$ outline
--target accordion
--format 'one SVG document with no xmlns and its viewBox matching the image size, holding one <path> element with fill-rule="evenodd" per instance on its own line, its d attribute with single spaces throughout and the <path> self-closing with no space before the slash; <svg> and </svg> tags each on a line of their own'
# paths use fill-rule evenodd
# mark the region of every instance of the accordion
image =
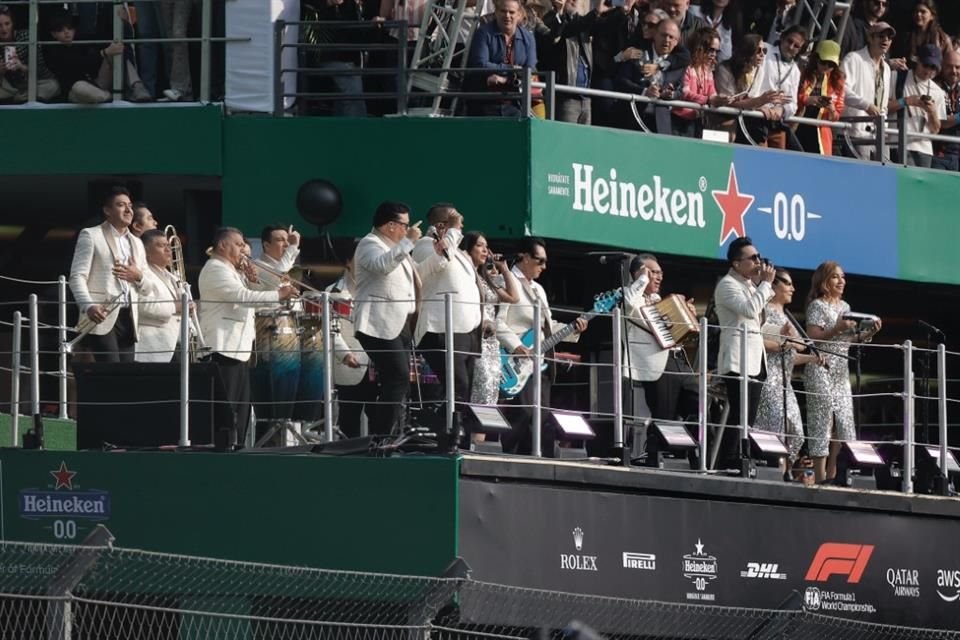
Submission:
<svg viewBox="0 0 960 640">
<path fill-rule="evenodd" d="M 690 311 L 683 296 L 673 294 L 654 304 L 641 307 L 640 311 L 641 315 L 647 323 L 650 331 L 662 349 L 673 348 L 679 344 L 690 334 L 699 332 L 697 318 Z"/>
</svg>

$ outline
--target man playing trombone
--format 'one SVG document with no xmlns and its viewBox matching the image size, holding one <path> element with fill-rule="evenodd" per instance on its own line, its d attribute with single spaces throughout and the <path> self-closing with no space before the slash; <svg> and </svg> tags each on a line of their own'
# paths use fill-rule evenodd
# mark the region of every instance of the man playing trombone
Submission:
<svg viewBox="0 0 960 640">
<path fill-rule="evenodd" d="M 148 268 L 145 272 L 145 278 L 155 280 L 154 290 L 141 298 L 140 319 L 140 338 L 136 346 L 136 354 L 135 358 L 137 362 L 170 362 L 176 350 L 180 332 L 181 296 L 179 279 L 169 270 L 173 263 L 173 253 L 170 243 L 163 230 L 151 229 L 144 232 L 141 237 L 146 253 Z"/>
</svg>

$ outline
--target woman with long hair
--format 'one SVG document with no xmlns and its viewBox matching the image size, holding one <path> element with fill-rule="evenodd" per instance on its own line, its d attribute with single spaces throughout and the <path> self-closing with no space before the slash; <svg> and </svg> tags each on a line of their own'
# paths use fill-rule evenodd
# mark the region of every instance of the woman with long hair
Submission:
<svg viewBox="0 0 960 640">
<path fill-rule="evenodd" d="M 740 33 L 740 12 L 737 6 L 737 0 L 701 0 L 700 5 L 693 5 L 689 6 L 689 12 L 703 18 L 709 26 L 717 31 L 720 41 L 719 52 L 717 56 L 717 63 L 730 59 L 733 54 L 733 38 L 735 32 Z"/>
<path fill-rule="evenodd" d="M 728 103 L 727 97 L 718 95 L 715 87 L 714 74 L 720 42 L 719 36 L 715 29 L 707 27 L 698 29 L 692 36 L 689 44 L 692 54 L 691 63 L 685 71 L 680 99 L 702 105 L 719 106 Z M 698 138 L 702 132 L 702 112 L 691 108 L 674 108 L 673 116 L 674 135 Z"/>
<path fill-rule="evenodd" d="M 503 256 L 491 253 L 485 236 L 476 230 L 464 234 L 461 247 L 470 257 L 477 270 L 482 304 L 482 320 L 481 324 L 482 340 L 481 355 L 475 366 L 470 403 L 475 404 L 493 405 L 497 403 L 501 373 L 500 348 L 496 333 L 496 315 L 499 302 L 516 303 L 519 299 L 519 284 Z M 483 434 L 474 434 L 474 441 L 483 441 Z"/>
<path fill-rule="evenodd" d="M 839 67 L 840 57 L 840 45 L 833 40 L 824 40 L 818 44 L 815 52 L 811 54 L 801 76 L 798 98 L 798 112 L 805 117 L 838 122 L 844 108 L 845 75 Z M 797 127 L 796 135 L 805 152 L 828 156 L 832 155 L 833 132 L 831 128 L 802 124 Z"/>
<path fill-rule="evenodd" d="M 915 66 L 920 48 L 924 45 L 931 44 L 944 51 L 948 50 L 951 46 L 951 41 L 939 22 L 939 11 L 935 0 L 916 0 L 912 14 L 913 24 L 909 31 L 904 32 L 896 49 L 898 54 L 906 58 L 911 69 Z"/>
<path fill-rule="evenodd" d="M 773 285 L 774 296 L 767 304 L 765 310 L 765 322 L 761 329 L 767 354 L 767 376 L 762 390 L 754 427 L 786 436 L 786 443 L 789 453 L 789 460 L 782 461 L 782 470 L 787 480 L 790 468 L 798 459 L 804 440 L 803 424 L 797 399 L 792 383 L 792 373 L 795 366 L 810 363 L 822 364 L 822 358 L 814 354 L 800 353 L 805 347 L 799 339 L 799 333 L 787 316 L 786 307 L 792 302 L 795 290 L 791 275 L 786 269 L 777 268 Z"/>
<path fill-rule="evenodd" d="M 843 319 L 851 307 L 843 299 L 845 288 L 845 275 L 840 265 L 832 260 L 819 265 L 813 275 L 810 291 L 807 298 L 806 320 L 808 336 L 817 342 L 824 355 L 825 367 L 807 363 L 805 371 L 805 390 L 807 394 L 807 426 L 809 453 L 814 462 L 816 482 L 832 481 L 836 475 L 836 461 L 843 441 L 856 440 L 856 435 L 848 357 L 849 344 L 857 341 L 868 342 L 881 327 L 880 321 L 864 332 L 857 332 L 857 322 Z"/>
<path fill-rule="evenodd" d="M 767 53 L 767 45 L 758 34 L 748 34 L 741 39 L 736 48 L 732 58 L 717 66 L 714 75 L 716 92 L 729 98 L 729 106 L 742 109 L 756 109 L 774 101 L 779 93 L 773 89 L 753 98 L 749 94 L 757 79 L 758 71 Z M 737 120 L 733 119 L 723 119 L 712 126 L 729 131 L 732 142 L 736 137 Z"/>
</svg>

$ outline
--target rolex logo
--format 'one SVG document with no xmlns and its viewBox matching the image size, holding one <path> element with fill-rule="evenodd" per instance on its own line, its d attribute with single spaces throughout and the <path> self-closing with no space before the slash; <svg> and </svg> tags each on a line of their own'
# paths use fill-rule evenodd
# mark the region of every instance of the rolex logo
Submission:
<svg viewBox="0 0 960 640">
<path fill-rule="evenodd" d="M 582 528 L 578 526 L 572 531 L 576 550 L 578 551 L 582 550 L 584 534 Z"/>
</svg>

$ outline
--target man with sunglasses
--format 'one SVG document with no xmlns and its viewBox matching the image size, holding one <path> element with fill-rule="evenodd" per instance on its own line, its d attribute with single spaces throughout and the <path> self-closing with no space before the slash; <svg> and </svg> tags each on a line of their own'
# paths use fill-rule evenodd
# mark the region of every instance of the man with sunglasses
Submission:
<svg viewBox="0 0 960 640">
<path fill-rule="evenodd" d="M 844 32 L 841 44 L 841 55 L 844 56 L 851 52 L 864 48 L 869 43 L 870 30 L 873 25 L 881 22 L 887 12 L 888 0 L 865 0 L 859 4 L 861 10 L 849 22 Z"/>
<path fill-rule="evenodd" d="M 944 92 L 935 81 L 942 64 L 942 53 L 939 47 L 933 44 L 927 44 L 919 47 L 916 66 L 907 73 L 901 96 L 890 100 L 888 107 L 889 112 L 894 113 L 902 109 L 907 109 L 905 121 L 907 134 L 916 133 L 939 134 L 942 120 L 946 119 L 946 97 Z M 906 147 L 906 157 L 908 165 L 928 168 L 932 166 L 933 148 L 931 140 L 908 137 Z"/>
<path fill-rule="evenodd" d="M 727 254 L 729 271 L 717 284 L 714 293 L 717 317 L 721 328 L 718 357 L 718 373 L 724 377 L 730 410 L 727 424 L 738 426 L 741 422 L 741 372 L 745 371 L 750 380 L 748 392 L 747 423 L 753 425 L 765 374 L 765 351 L 761 330 L 765 305 L 774 295 L 772 284 L 776 273 L 773 265 L 763 259 L 749 237 L 741 237 L 731 242 Z M 718 468 L 734 468 L 745 472 L 743 461 L 750 451 L 740 451 L 741 432 L 737 429 L 725 429 L 722 440 Z M 741 361 L 742 341 L 740 331 L 741 324 L 747 329 L 746 362 Z"/>
<path fill-rule="evenodd" d="M 368 409 L 369 433 L 388 434 L 401 422 L 402 406 L 410 388 L 409 361 L 412 347 L 410 327 L 410 318 L 416 311 L 420 287 L 420 278 L 410 254 L 422 234 L 417 223 L 411 226 L 409 206 L 399 202 L 385 201 L 378 206 L 372 220 L 373 229 L 357 244 L 354 259 L 356 281 L 354 316 L 355 335 L 377 370 L 377 403 Z"/>
<path fill-rule="evenodd" d="M 949 50 L 944 53 L 940 84 L 946 95 L 947 118 L 941 122 L 941 135 L 960 136 L 960 53 L 954 50 Z M 935 156 L 931 167 L 949 171 L 960 171 L 960 138 L 957 142 L 945 143 L 941 142 L 935 143 Z"/>
<path fill-rule="evenodd" d="M 598 18 L 593 40 L 593 58 L 594 64 L 592 82 L 593 88 L 612 91 L 614 87 L 617 63 L 627 60 L 641 59 L 644 50 L 634 45 L 636 41 L 653 39 L 660 21 L 669 17 L 661 10 L 643 11 L 638 0 L 625 0 L 623 6 L 605 12 Z M 593 98 L 593 123 L 604 126 L 616 126 L 615 101 L 607 98 Z"/>
<path fill-rule="evenodd" d="M 842 69 L 846 77 L 844 117 L 886 116 L 891 86 L 891 69 L 885 59 L 896 35 L 895 29 L 887 22 L 876 22 L 869 28 L 866 47 L 849 53 L 843 58 Z M 871 123 L 854 123 L 853 137 L 864 137 L 872 135 L 877 128 Z M 858 148 L 859 155 L 874 160 L 875 149 L 868 146 Z M 855 156 L 848 148 L 845 155 Z"/>
</svg>

